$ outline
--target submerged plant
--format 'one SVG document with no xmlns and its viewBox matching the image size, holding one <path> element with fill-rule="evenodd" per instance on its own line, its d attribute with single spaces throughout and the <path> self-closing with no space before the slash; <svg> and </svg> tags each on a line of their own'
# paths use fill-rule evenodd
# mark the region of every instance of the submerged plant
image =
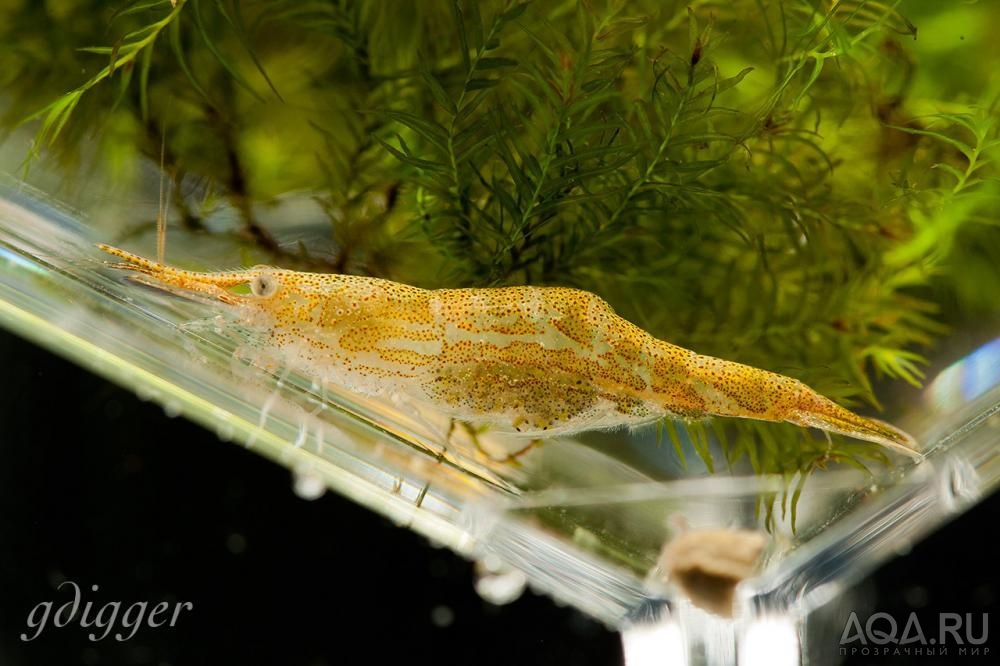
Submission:
<svg viewBox="0 0 1000 666">
<path fill-rule="evenodd" d="M 910 50 L 918 31 L 903 1 L 827 0 L 473 2 L 436 0 L 421 3 L 168 0 L 126 3 L 113 12 L 99 3 L 80 0 L 49 16 L 32 3 L 6 11 L 7 125 L 29 118 L 38 123 L 32 154 L 72 162 L 95 160 L 114 177 L 126 176 L 139 159 L 161 164 L 173 184 L 174 216 L 187 230 L 204 232 L 203 222 L 222 202 L 237 213 L 244 242 L 268 262 L 331 271 L 380 275 L 423 286 L 567 285 L 599 293 L 624 316 L 657 336 L 696 351 L 792 375 L 847 406 L 877 408 L 873 377 L 920 384 L 926 347 L 964 316 L 1000 316 L 998 302 L 975 285 L 997 278 L 997 85 L 975 98 L 934 99 Z M 795 427 L 730 420 L 707 424 L 666 421 L 662 430 L 683 458 L 687 443 L 714 470 L 711 441 L 718 442 L 724 465 L 786 475 L 799 493 L 808 472 L 834 461 L 857 466 L 886 461 L 880 448 L 836 436 L 831 441 Z M 280 244 L 258 217 L 259 206 L 298 191 L 315 198 L 338 250 L 332 259 Z M 51 25 L 41 38 L 17 27 Z M 97 71 L 80 78 L 78 61 Z M 74 53 L 52 36 L 76 41 Z"/>
</svg>

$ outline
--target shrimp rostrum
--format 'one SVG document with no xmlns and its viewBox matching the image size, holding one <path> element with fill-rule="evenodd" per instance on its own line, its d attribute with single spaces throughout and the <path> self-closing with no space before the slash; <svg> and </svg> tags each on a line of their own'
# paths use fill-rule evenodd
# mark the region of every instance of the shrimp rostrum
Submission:
<svg viewBox="0 0 1000 666">
<path fill-rule="evenodd" d="M 382 279 L 347 275 L 307 273 L 261 266 L 239 271 L 196 272 L 177 269 L 103 244 L 98 247 L 122 260 L 112 266 L 150 276 L 151 283 L 176 292 L 210 298 L 231 309 L 236 319 L 255 331 L 283 363 L 307 376 L 367 395 L 403 396 L 430 404 L 459 420 L 490 425 L 501 430 L 536 438 L 649 423 L 665 417 L 691 420 L 721 416 L 794 423 L 877 443 L 908 455 L 918 455 L 914 439 L 892 425 L 855 414 L 790 377 L 738 363 L 699 354 L 658 339 L 617 315 L 599 296 L 580 290 L 557 287 L 518 287 L 427 290 Z"/>
</svg>

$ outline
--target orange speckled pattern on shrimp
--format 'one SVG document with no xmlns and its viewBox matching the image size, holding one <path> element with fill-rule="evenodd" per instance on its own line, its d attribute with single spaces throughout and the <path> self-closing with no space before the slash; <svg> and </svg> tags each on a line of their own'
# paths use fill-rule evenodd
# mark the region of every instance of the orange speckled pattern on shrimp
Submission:
<svg viewBox="0 0 1000 666">
<path fill-rule="evenodd" d="M 321 382 L 331 382 L 362 394 L 407 396 L 433 405 L 459 419 L 536 437 L 643 424 L 665 417 L 697 419 L 714 415 L 796 423 L 871 441 L 916 456 L 915 440 L 890 424 L 859 416 L 815 392 L 798 380 L 757 368 L 704 355 L 661 341 L 617 315 L 603 299 L 586 291 L 556 287 L 522 287 L 426 290 L 377 278 L 297 272 L 261 266 L 242 271 L 206 273 L 179 270 L 103 244 L 99 248 L 123 260 L 113 267 L 139 272 L 170 291 L 208 296 L 233 309 L 237 318 L 260 332 L 261 342 L 292 368 Z M 232 288 L 249 284 L 250 294 L 236 294 Z"/>
</svg>

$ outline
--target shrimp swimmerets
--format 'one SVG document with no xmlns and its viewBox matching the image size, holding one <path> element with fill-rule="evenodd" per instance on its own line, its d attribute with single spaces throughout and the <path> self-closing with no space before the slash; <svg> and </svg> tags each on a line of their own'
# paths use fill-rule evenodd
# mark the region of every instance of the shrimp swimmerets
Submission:
<svg viewBox="0 0 1000 666">
<path fill-rule="evenodd" d="M 589 292 L 559 287 L 523 287 L 427 290 L 382 279 L 347 275 L 304 273 L 263 266 L 229 272 L 195 272 L 178 269 L 102 244 L 100 249 L 123 260 L 111 266 L 153 277 L 152 284 L 182 294 L 201 295 L 232 309 L 236 319 L 260 334 L 262 344 L 275 351 L 284 363 L 305 375 L 367 395 L 403 395 L 435 406 L 461 421 L 486 424 L 534 438 L 648 423 L 662 418 L 699 419 L 714 415 L 793 423 L 870 441 L 917 457 L 915 440 L 890 424 L 856 415 L 792 378 L 741 364 L 699 354 L 657 339 L 614 313 L 605 301 Z M 248 285 L 249 294 L 233 291 Z"/>
</svg>

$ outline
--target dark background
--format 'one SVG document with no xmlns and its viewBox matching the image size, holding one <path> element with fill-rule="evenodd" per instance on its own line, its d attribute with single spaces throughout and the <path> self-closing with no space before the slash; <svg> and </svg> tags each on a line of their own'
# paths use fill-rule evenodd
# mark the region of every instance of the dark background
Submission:
<svg viewBox="0 0 1000 666">
<path fill-rule="evenodd" d="M 161 409 L 9 334 L 0 331 L 0 399 L 0 665 L 69 664 L 272 664 L 314 666 L 341 664 L 620 664 L 618 636 L 574 611 L 529 593 L 511 605 L 495 608 L 474 593 L 472 565 L 336 495 L 305 502 L 292 493 L 289 472 L 182 419 L 167 419 Z M 874 608 L 902 621 L 916 609 L 925 627 L 936 627 L 937 612 L 983 613 L 998 610 L 998 548 L 992 540 L 1000 527 L 1000 496 L 994 496 L 877 572 L 867 589 L 875 591 Z M 70 592 L 53 590 L 65 578 L 84 588 L 84 601 L 191 601 L 195 610 L 183 612 L 175 628 L 142 628 L 131 641 L 91 643 L 77 623 L 60 629 L 50 626 L 31 644 L 19 640 L 28 613 L 41 600 L 68 601 Z M 1000 644 L 989 658 L 856 659 L 847 663 L 997 663 Z M 842 624 L 828 652 L 835 655 Z"/>
</svg>

